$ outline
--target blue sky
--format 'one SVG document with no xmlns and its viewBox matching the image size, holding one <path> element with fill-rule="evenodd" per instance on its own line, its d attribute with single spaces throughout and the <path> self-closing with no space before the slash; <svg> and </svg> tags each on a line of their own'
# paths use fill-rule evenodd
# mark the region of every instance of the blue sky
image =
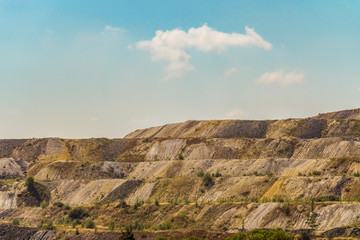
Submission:
<svg viewBox="0 0 360 240">
<path fill-rule="evenodd" d="M 229 1 L 199 0 L 195 1 L 153 0 L 132 1 L 56 0 L 0 0 L 0 105 L 2 112 L 0 120 L 0 138 L 48 137 L 53 136 L 72 138 L 99 137 L 121 137 L 135 129 L 194 119 L 271 119 L 305 117 L 323 112 L 360 107 L 360 70 L 359 66 L 360 46 L 360 1 L 321 0 L 315 1 Z"/>
</svg>

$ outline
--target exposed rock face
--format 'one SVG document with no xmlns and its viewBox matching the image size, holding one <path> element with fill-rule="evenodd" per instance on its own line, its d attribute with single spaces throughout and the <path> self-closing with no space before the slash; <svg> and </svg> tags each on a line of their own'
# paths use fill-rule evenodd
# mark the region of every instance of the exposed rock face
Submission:
<svg viewBox="0 0 360 240">
<path fill-rule="evenodd" d="M 2 180 L 0 187 L 0 209 L 15 209 L 12 216 L 19 216 L 26 221 L 39 220 L 41 213 L 33 209 L 16 208 L 21 205 L 38 207 L 43 199 L 52 203 L 61 201 L 72 206 L 87 206 L 104 202 L 116 205 L 122 201 L 132 204 L 142 201 L 159 202 L 163 204 L 188 203 L 176 211 L 164 211 L 160 213 L 150 207 L 145 214 L 154 214 L 156 217 L 146 215 L 151 223 L 160 224 L 169 219 L 177 219 L 178 214 L 186 224 L 194 222 L 200 226 L 215 230 L 227 228 L 230 232 L 245 229 L 282 227 L 294 230 L 314 228 L 323 231 L 354 224 L 358 221 L 358 205 L 352 202 L 360 198 L 360 109 L 318 115 L 312 118 L 263 121 L 228 120 L 224 121 L 191 121 L 134 131 L 122 139 L 82 139 L 77 140 L 53 138 L 47 139 L 13 140 L 0 140 L 0 178 L 13 180 Z M 34 177 L 44 197 L 32 205 L 22 203 L 27 195 L 22 179 L 30 175 Z M 107 225 L 106 214 L 95 209 L 98 223 Z M 210 183 L 206 184 L 203 176 L 206 172 L 212 174 Z M 194 209 L 194 202 L 207 204 L 198 209 Z M 339 200 L 349 201 L 345 204 L 337 204 Z M 117 207 L 112 212 L 123 214 Z M 329 202 L 321 206 L 316 201 Z M 315 205 L 311 206 L 311 200 L 315 201 Z"/>
<path fill-rule="evenodd" d="M 27 171 L 28 163 L 25 161 L 20 159 L 16 159 L 11 157 L 9 158 L 0 158 L 0 177 L 1 179 L 8 178 L 24 178 L 26 174 L 26 169 Z"/>
</svg>

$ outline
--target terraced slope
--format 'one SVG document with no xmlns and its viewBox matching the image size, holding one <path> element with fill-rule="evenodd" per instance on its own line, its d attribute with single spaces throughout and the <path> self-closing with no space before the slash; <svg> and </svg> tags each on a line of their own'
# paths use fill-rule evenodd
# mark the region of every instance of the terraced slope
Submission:
<svg viewBox="0 0 360 240">
<path fill-rule="evenodd" d="M 223 121 L 190 121 L 135 131 L 122 139 L 58 139 L 0 140 L 0 175 L 2 179 L 0 187 L 0 214 L 3 220 L 10 221 L 14 218 L 19 218 L 23 224 L 34 226 L 42 220 L 51 220 L 57 223 L 65 224 L 64 212 L 56 207 L 42 208 L 38 206 L 61 202 L 71 207 L 82 206 L 87 209 L 97 225 L 106 227 L 111 220 L 126 225 L 135 221 L 148 230 L 161 229 L 202 229 L 232 232 L 246 229 L 279 227 L 291 230 L 309 229 L 323 231 L 349 226 L 356 226 L 359 218 L 360 184 L 360 109 L 318 115 L 312 118 L 263 121 L 227 120 Z M 24 183 L 27 176 L 34 176 L 36 183 L 36 194 L 30 193 Z M 124 203 L 140 206 L 135 208 L 119 207 Z"/>
</svg>

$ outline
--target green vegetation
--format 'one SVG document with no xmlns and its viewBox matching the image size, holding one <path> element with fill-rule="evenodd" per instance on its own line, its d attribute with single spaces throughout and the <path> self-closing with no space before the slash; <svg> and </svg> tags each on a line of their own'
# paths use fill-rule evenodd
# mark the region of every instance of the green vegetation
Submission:
<svg viewBox="0 0 360 240">
<path fill-rule="evenodd" d="M 136 201 L 133 207 L 135 211 L 138 207 L 141 207 L 144 203 L 144 201 L 142 200 L 136 199 Z"/>
<path fill-rule="evenodd" d="M 86 220 L 82 223 L 82 227 L 88 228 L 89 229 L 93 229 L 95 228 L 95 224 L 93 220 L 93 218 L 92 220 L 91 218 Z"/>
<path fill-rule="evenodd" d="M 332 195 L 328 195 L 330 196 L 321 196 L 313 198 L 312 199 L 313 201 L 318 202 L 333 201 L 340 201 L 340 197 Z"/>
<path fill-rule="evenodd" d="M 122 200 L 119 204 L 117 204 L 116 208 L 126 208 L 130 206 L 126 203 L 126 202 Z"/>
<path fill-rule="evenodd" d="M 202 170 L 198 172 L 197 175 L 199 177 L 203 177 L 204 175 L 204 174 L 203 170 Z"/>
<path fill-rule="evenodd" d="M 109 230 L 114 231 L 115 227 L 115 223 L 112 219 L 109 224 Z"/>
<path fill-rule="evenodd" d="M 282 203 L 281 210 L 288 216 L 290 216 L 290 207 L 289 203 L 284 203 L 283 205 Z"/>
<path fill-rule="evenodd" d="M 14 225 L 20 225 L 20 222 L 18 218 L 13 218 L 12 223 Z"/>
<path fill-rule="evenodd" d="M 41 220 L 37 226 L 39 228 L 41 228 L 45 230 L 54 230 L 55 228 L 55 226 L 54 226 L 52 221 L 48 220 L 48 221 Z"/>
<path fill-rule="evenodd" d="M 319 171 L 314 171 L 310 173 L 309 172 L 308 176 L 320 176 L 321 174 L 321 172 Z"/>
<path fill-rule="evenodd" d="M 40 207 L 44 209 L 45 208 L 49 205 L 47 203 L 43 201 L 42 203 L 41 201 Z"/>
<path fill-rule="evenodd" d="M 61 208 L 65 207 L 63 206 L 65 205 L 61 202 L 55 202 L 54 201 L 53 206 Z"/>
<path fill-rule="evenodd" d="M 205 173 L 203 177 L 203 185 L 206 187 L 210 187 L 214 185 L 213 179 L 211 175 L 209 174 L 211 173 Z"/>
<path fill-rule="evenodd" d="M 69 212 L 69 217 L 74 220 L 75 219 L 81 219 L 85 217 L 89 216 L 89 215 L 85 209 L 81 207 L 77 207 L 73 209 Z"/>
<path fill-rule="evenodd" d="M 265 230 L 255 229 L 247 233 L 242 232 L 234 235 L 230 237 L 226 238 L 226 240 L 293 240 L 294 238 L 295 237 L 291 235 L 280 229 L 273 229 Z"/>
<path fill-rule="evenodd" d="M 310 236 L 309 232 L 305 230 L 303 230 L 300 235 L 300 236 L 299 240 L 310 240 L 311 239 Z"/>
<path fill-rule="evenodd" d="M 26 179 L 25 184 L 26 188 L 27 187 L 28 192 L 33 193 L 35 190 L 36 192 L 35 185 L 35 181 L 33 177 L 31 176 L 30 176 Z"/>
<path fill-rule="evenodd" d="M 125 228 L 127 229 L 123 232 L 122 233 L 122 234 L 119 239 L 120 240 L 135 240 L 135 238 L 131 228 Z"/>
</svg>

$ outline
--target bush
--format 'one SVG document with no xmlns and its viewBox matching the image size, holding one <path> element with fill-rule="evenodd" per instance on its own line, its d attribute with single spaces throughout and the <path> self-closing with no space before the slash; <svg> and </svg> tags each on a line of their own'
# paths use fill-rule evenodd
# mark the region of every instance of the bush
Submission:
<svg viewBox="0 0 360 240">
<path fill-rule="evenodd" d="M 70 204 L 66 204 L 62 207 L 64 211 L 70 210 L 72 208 L 68 205 Z"/>
<path fill-rule="evenodd" d="M 20 222 L 18 218 L 13 218 L 12 223 L 14 225 L 20 225 Z"/>
<path fill-rule="evenodd" d="M 136 199 L 136 201 L 134 205 L 134 210 L 136 210 L 136 209 L 144 204 L 144 201 L 142 200 Z"/>
<path fill-rule="evenodd" d="M 124 201 L 122 201 L 115 207 L 118 208 L 126 208 L 130 205 L 126 205 L 128 204 Z"/>
<path fill-rule="evenodd" d="M 52 221 L 47 221 L 46 224 L 45 224 L 41 227 L 45 230 L 54 230 L 55 228 Z"/>
<path fill-rule="evenodd" d="M 203 170 L 202 170 L 198 172 L 197 175 L 199 177 L 203 177 L 204 175 L 204 174 Z"/>
<path fill-rule="evenodd" d="M 72 219 L 81 219 L 88 216 L 88 215 L 87 211 L 83 208 L 82 207 L 78 207 L 73 209 L 72 209 L 69 214 L 69 217 Z"/>
<path fill-rule="evenodd" d="M 40 207 L 44 209 L 45 208 L 49 205 L 45 202 L 41 202 Z"/>
<path fill-rule="evenodd" d="M 109 224 L 109 230 L 114 231 L 115 227 L 115 223 L 112 219 Z"/>
<path fill-rule="evenodd" d="M 246 234 L 242 232 L 241 232 L 239 233 L 238 233 L 230 237 L 226 238 L 226 240 L 246 240 L 248 239 Z"/>
<path fill-rule="evenodd" d="M 284 203 L 283 205 L 282 203 L 281 210 L 288 216 L 290 216 L 290 207 L 289 203 Z"/>
<path fill-rule="evenodd" d="M 184 160 L 184 156 L 181 154 L 180 153 L 178 157 L 179 159 L 180 160 Z"/>
<path fill-rule="evenodd" d="M 303 230 L 300 235 L 300 236 L 299 240 L 310 240 L 311 239 L 310 236 L 309 232 L 304 230 Z"/>
<path fill-rule="evenodd" d="M 121 237 L 120 235 L 119 240 L 135 240 L 134 235 L 131 228 L 127 228 L 125 232 L 122 232 Z"/>
<path fill-rule="evenodd" d="M 157 199 L 155 199 L 155 202 L 154 202 L 156 206 L 159 206 L 159 200 Z"/>
<path fill-rule="evenodd" d="M 53 205 L 54 206 L 61 208 L 65 207 L 63 206 L 65 205 L 61 202 L 54 202 Z"/>
<path fill-rule="evenodd" d="M 217 172 L 216 170 L 215 177 L 221 177 L 222 175 L 218 170 Z"/>
<path fill-rule="evenodd" d="M 95 228 L 95 224 L 93 220 L 91 219 L 87 219 L 87 220 L 83 222 L 82 226 L 86 228 L 91 229 Z"/>
<path fill-rule="evenodd" d="M 332 201 L 340 201 L 340 197 L 332 195 L 328 195 L 330 196 L 321 196 L 313 198 L 312 200 L 316 202 Z"/>
<path fill-rule="evenodd" d="M 211 173 L 205 173 L 203 177 L 203 185 L 206 187 L 211 187 L 214 183 L 211 175 L 209 174 Z"/>
<path fill-rule="evenodd" d="M 254 229 L 248 233 L 244 233 L 242 232 L 234 235 L 225 239 L 226 240 L 293 240 L 295 236 L 288 234 L 280 229 L 274 229 L 276 230 L 271 229 L 265 230 Z"/>
</svg>

